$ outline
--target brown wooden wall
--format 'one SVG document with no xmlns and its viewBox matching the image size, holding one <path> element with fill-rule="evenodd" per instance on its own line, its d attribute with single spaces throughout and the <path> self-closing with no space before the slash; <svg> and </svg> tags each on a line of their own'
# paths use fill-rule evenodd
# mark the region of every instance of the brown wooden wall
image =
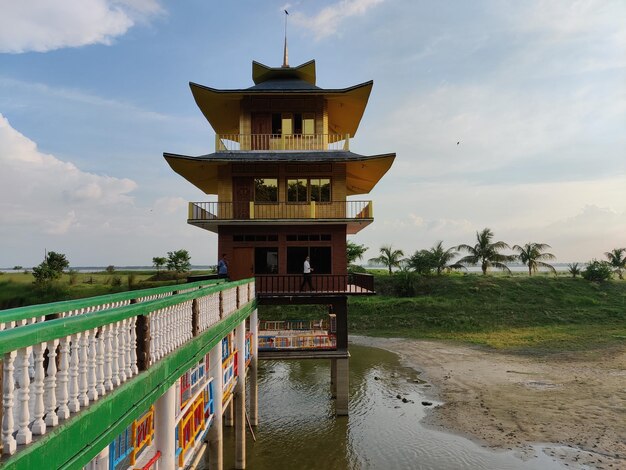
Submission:
<svg viewBox="0 0 626 470">
<path fill-rule="evenodd" d="M 346 243 L 346 224 L 328 225 L 317 224 L 319 225 L 302 225 L 298 226 L 280 225 L 229 226 L 220 226 L 218 236 L 218 254 L 226 253 L 232 261 L 234 247 L 278 247 L 279 270 L 278 274 L 287 274 L 287 246 L 314 246 L 331 248 L 331 258 L 332 274 L 347 274 Z M 287 234 L 313 234 L 331 234 L 331 241 L 286 241 Z M 278 236 L 278 241 L 233 241 L 233 235 L 267 235 L 274 234 Z M 314 267 L 314 259 L 311 263 Z"/>
</svg>

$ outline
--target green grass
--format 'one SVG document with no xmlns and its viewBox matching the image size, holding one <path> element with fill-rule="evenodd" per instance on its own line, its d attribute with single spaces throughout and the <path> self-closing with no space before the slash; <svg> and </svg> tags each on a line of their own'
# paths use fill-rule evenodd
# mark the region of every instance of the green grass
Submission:
<svg viewBox="0 0 626 470">
<path fill-rule="evenodd" d="M 7 273 L 0 275 L 0 310 L 4 309 L 63 300 L 69 300 L 126 291 L 133 289 L 143 289 L 177 283 L 175 279 L 168 279 L 156 281 L 150 279 L 156 274 L 152 271 L 116 271 L 112 273 L 101 272 L 93 273 L 86 273 L 64 274 L 46 290 L 38 289 L 33 283 L 34 277 L 29 273 Z M 120 278 L 121 284 L 116 286 L 113 281 L 116 276 Z M 129 287 L 129 276 L 134 276 L 134 283 Z"/>
<path fill-rule="evenodd" d="M 509 276 L 453 275 L 417 279 L 416 296 L 403 298 L 386 295 L 367 297 L 351 297 L 349 303 L 349 329 L 350 333 L 379 336 L 450 340 L 482 345 L 503 350 L 523 352 L 542 352 L 577 351 L 626 346 L 626 281 L 613 281 L 600 284 L 569 278 Z M 269 308 L 262 305 L 259 316 L 264 319 L 319 318 L 326 312 L 319 308 Z M 377 284 L 386 281 L 377 276 Z"/>
</svg>

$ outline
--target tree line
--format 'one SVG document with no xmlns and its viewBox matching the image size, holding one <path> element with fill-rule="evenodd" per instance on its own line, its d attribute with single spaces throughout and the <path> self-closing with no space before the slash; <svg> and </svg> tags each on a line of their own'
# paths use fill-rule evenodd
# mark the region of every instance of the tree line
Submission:
<svg viewBox="0 0 626 470">
<path fill-rule="evenodd" d="M 556 275 L 556 269 L 548 261 L 556 260 L 555 255 L 547 251 L 551 246 L 545 243 L 533 242 L 511 246 L 503 241 L 494 241 L 494 233 L 490 228 L 486 228 L 477 232 L 474 244 L 462 244 L 445 248 L 442 241 L 437 242 L 432 248 L 418 250 L 407 258 L 401 249 L 394 249 L 392 245 L 383 245 L 379 251 L 379 256 L 367 260 L 371 263 L 381 264 L 386 267 L 391 275 L 394 268 L 424 275 L 437 274 L 454 270 L 467 270 L 467 266 L 479 266 L 484 276 L 492 269 L 498 269 L 510 273 L 507 263 L 519 262 L 527 267 L 529 276 L 533 276 L 541 267 Z M 574 277 L 581 275 L 588 280 L 599 281 L 610 279 L 614 273 L 621 279 L 626 268 L 626 248 L 617 248 L 605 253 L 606 260 L 592 260 L 583 267 L 578 263 L 568 264 L 568 272 Z M 348 241 L 347 254 L 349 264 L 361 259 L 368 248 Z M 506 255 L 505 250 L 514 251 Z"/>
</svg>

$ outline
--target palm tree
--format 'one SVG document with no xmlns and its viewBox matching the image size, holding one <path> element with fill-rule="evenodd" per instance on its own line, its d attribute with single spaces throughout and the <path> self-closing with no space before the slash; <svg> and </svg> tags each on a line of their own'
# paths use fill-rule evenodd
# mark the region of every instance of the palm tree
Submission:
<svg viewBox="0 0 626 470">
<path fill-rule="evenodd" d="M 580 263 L 572 263 L 568 264 L 568 270 L 569 274 L 571 274 L 573 278 L 576 278 L 576 276 L 581 274 L 581 268 L 579 264 Z"/>
<path fill-rule="evenodd" d="M 457 264 L 462 265 L 473 265 L 480 264 L 484 276 L 490 267 L 504 270 L 510 273 L 510 269 L 503 262 L 513 261 L 516 257 L 501 254 L 500 250 L 511 248 L 503 241 L 492 242 L 493 237 L 493 233 L 490 228 L 486 228 L 476 234 L 477 243 L 473 246 L 462 244 L 455 248 L 460 251 L 467 251 L 469 254 L 458 261 Z"/>
<path fill-rule="evenodd" d="M 547 248 L 552 248 L 547 244 L 529 242 L 523 246 L 515 245 L 512 249 L 518 252 L 517 258 L 524 264 L 528 266 L 529 277 L 533 272 L 537 272 L 538 268 L 542 267 L 546 268 L 556 275 L 556 269 L 551 265 L 542 261 L 543 260 L 553 260 L 557 258 L 553 254 L 542 252 Z"/>
<path fill-rule="evenodd" d="M 346 247 L 347 255 L 347 261 L 349 265 L 353 263 L 358 260 L 363 258 L 363 254 L 369 249 L 364 245 L 360 245 L 355 243 L 351 241 L 347 241 Z"/>
<path fill-rule="evenodd" d="M 440 275 L 443 270 L 448 268 L 452 268 L 458 265 L 451 265 L 450 263 L 455 257 L 459 255 L 459 252 L 457 251 L 457 247 L 451 247 L 446 250 L 444 250 L 442 241 L 440 241 L 429 250 L 431 254 L 434 265 L 438 275 Z"/>
<path fill-rule="evenodd" d="M 380 256 L 375 258 L 370 259 L 369 261 L 382 264 L 388 267 L 389 273 L 391 276 L 393 267 L 399 267 L 404 255 L 403 250 L 394 250 L 391 245 L 385 245 L 380 248 Z"/>
<path fill-rule="evenodd" d="M 623 275 L 622 270 L 626 269 L 626 257 L 624 256 L 626 252 L 626 248 L 616 248 L 609 252 L 605 252 L 605 255 L 607 258 L 611 267 L 615 268 L 615 272 L 618 274 L 619 279 L 623 279 Z"/>
</svg>

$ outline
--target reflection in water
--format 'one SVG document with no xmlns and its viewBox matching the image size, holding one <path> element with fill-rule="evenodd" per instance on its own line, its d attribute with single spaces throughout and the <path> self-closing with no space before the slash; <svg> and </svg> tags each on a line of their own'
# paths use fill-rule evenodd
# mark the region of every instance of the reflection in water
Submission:
<svg viewBox="0 0 626 470">
<path fill-rule="evenodd" d="M 335 418 L 333 402 L 330 398 L 330 362 L 326 360 L 278 361 L 259 361 L 259 425 L 255 430 L 257 443 L 247 436 L 247 467 L 254 470 L 306 469 L 325 470 L 364 469 L 430 469 L 436 470 L 459 469 L 559 469 L 566 468 L 543 455 L 524 462 L 509 452 L 491 453 L 465 438 L 425 428 L 419 423 L 426 410 L 421 403 L 425 398 L 416 372 L 401 366 L 396 355 L 383 350 L 351 345 L 350 350 L 350 416 Z M 232 428 L 225 428 L 224 458 L 226 468 L 234 468 L 234 433 Z"/>
</svg>

